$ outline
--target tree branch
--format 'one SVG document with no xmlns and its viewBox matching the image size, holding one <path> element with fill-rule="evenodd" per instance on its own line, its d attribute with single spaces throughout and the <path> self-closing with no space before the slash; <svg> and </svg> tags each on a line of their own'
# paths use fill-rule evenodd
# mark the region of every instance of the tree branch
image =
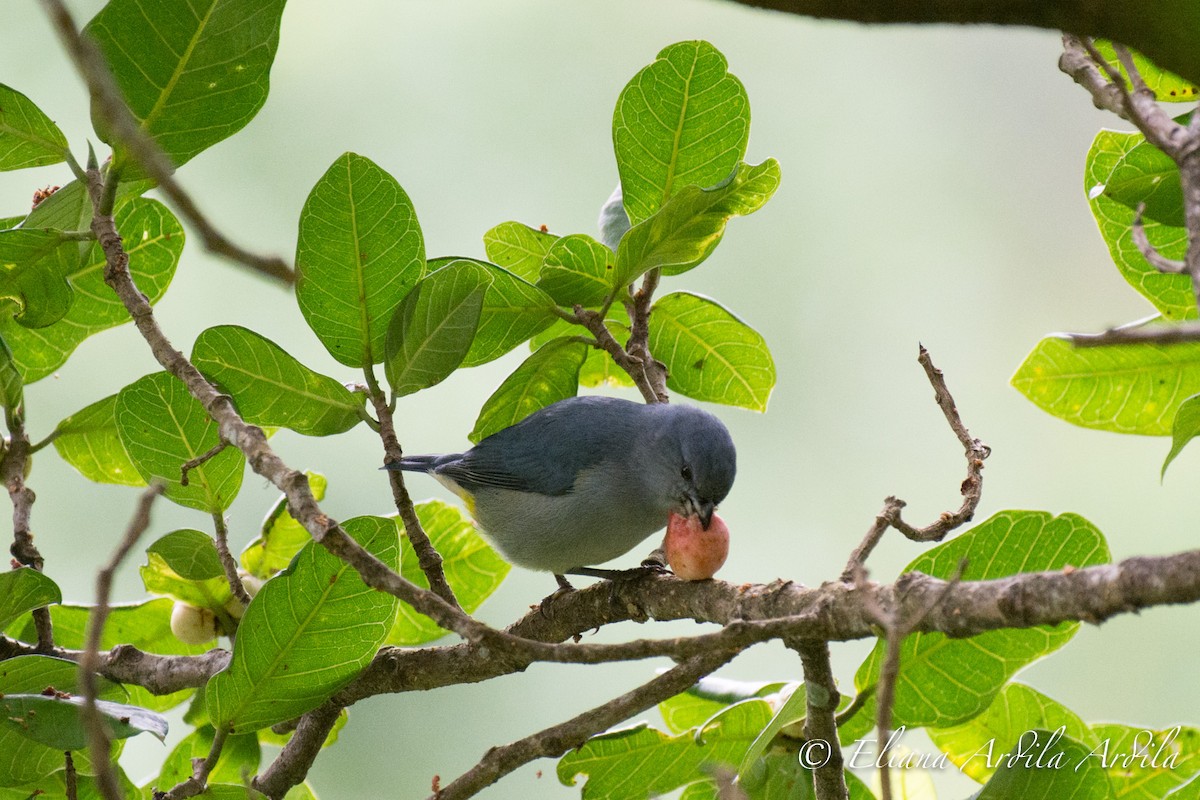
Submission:
<svg viewBox="0 0 1200 800">
<path fill-rule="evenodd" d="M 825 742 L 819 753 L 821 763 L 815 763 L 813 768 L 814 786 L 817 800 L 847 800 L 848 792 L 843 770 L 843 761 L 837 728 L 836 714 L 840 699 L 832 669 L 828 644 L 819 640 L 787 640 L 787 644 L 800 655 L 804 673 L 807 709 L 804 731 L 805 740 Z"/>
<path fill-rule="evenodd" d="M 44 566 L 44 560 L 35 544 L 30 525 L 31 510 L 37 495 L 25 484 L 25 475 L 30 465 L 31 445 L 24 428 L 23 410 L 18 408 L 5 413 L 10 435 L 0 463 L 0 474 L 8 492 L 13 509 L 13 541 L 10 547 L 10 552 L 17 562 L 41 572 Z M 43 607 L 33 610 L 33 618 L 38 637 L 38 650 L 44 654 L 54 648 L 53 630 L 49 610 Z"/>
<path fill-rule="evenodd" d="M 683 691 L 733 658 L 736 651 L 713 651 L 698 655 L 676 666 L 640 687 L 564 722 L 507 745 L 490 749 L 477 765 L 431 796 L 429 800 L 459 800 L 472 796 L 514 770 L 538 758 L 560 756 L 570 749 L 581 746 L 590 738 Z"/>
<path fill-rule="evenodd" d="M 89 749 L 98 786 L 105 800 L 122 800 L 123 795 L 110 760 L 111 738 L 96 704 L 98 690 L 97 673 L 99 649 L 105 623 L 109 613 L 109 600 L 113 576 L 116 570 L 150 524 L 150 512 L 153 502 L 164 491 L 161 484 L 153 483 L 143 493 L 123 538 L 107 565 L 98 573 L 96 588 L 96 604 L 89 615 L 85 640 L 85 648 L 79 660 L 78 675 L 84 701 L 80 713 L 88 735 Z"/>
</svg>

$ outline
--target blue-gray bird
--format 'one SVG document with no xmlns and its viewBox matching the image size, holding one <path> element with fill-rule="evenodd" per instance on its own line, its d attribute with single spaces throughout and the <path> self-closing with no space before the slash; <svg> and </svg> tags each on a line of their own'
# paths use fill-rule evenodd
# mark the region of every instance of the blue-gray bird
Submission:
<svg viewBox="0 0 1200 800">
<path fill-rule="evenodd" d="M 588 568 L 623 555 L 667 524 L 669 513 L 698 516 L 707 530 L 716 506 L 727 496 L 735 477 L 736 452 L 727 428 L 715 416 L 691 406 L 662 404 L 648 405 L 614 398 L 591 396 L 568 398 L 537 411 L 515 425 L 491 435 L 463 454 L 405 456 L 384 468 L 430 473 L 464 500 L 479 525 L 508 561 L 526 568 L 554 573 L 561 587 L 568 588 L 565 573 L 612 577 L 612 572 Z"/>
</svg>

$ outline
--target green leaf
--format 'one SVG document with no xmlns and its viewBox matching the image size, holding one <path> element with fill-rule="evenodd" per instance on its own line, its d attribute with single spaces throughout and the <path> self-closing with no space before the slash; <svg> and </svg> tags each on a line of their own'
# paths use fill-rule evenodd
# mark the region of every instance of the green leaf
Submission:
<svg viewBox="0 0 1200 800">
<path fill-rule="evenodd" d="M 129 107 L 140 124 L 177 166 L 244 127 L 257 113 L 268 95 L 270 70 L 276 51 L 284 0 L 168 0 L 151 4 L 134 0 L 109 0 L 83 31 L 99 45 Z M 118 141 L 99 124 L 101 116 L 93 107 L 93 122 L 102 139 L 115 147 L 114 164 L 121 165 L 125 159 Z M 134 171 L 126 170 L 126 177 L 136 177 Z"/>
<path fill-rule="evenodd" d="M 170 533 L 156 540 L 145 552 L 160 555 L 165 564 L 181 577 L 188 580 L 201 580 L 224 576 L 224 571 L 212 537 L 200 531 L 192 529 L 182 529 Z"/>
<path fill-rule="evenodd" d="M 299 716 L 315 707 L 355 677 L 367 665 L 385 639 L 398 602 L 393 596 L 367 588 L 356 571 L 313 541 L 300 552 L 290 568 L 266 583 L 254 598 L 242 618 L 230 665 L 207 683 L 206 704 L 214 726 L 241 734 Z M 359 517 L 343 522 L 343 530 L 392 569 L 399 567 L 398 534 L 393 520 L 376 517 Z"/>
<path fill-rule="evenodd" d="M 1023 735 L 1034 729 L 1055 730 L 1062 726 L 1066 735 L 1090 747 L 1098 743 L 1098 738 L 1076 714 L 1050 698 L 1023 684 L 1014 682 L 1004 686 L 987 709 L 981 714 L 960 725 L 942 728 L 931 728 L 926 731 L 933 742 L 961 772 L 980 783 L 986 782 L 994 772 L 1001 758 L 1016 746 Z"/>
<path fill-rule="evenodd" d="M 731 705 L 749 699 L 765 699 L 770 696 L 779 694 L 790 683 L 780 682 L 768 683 L 743 681 L 707 676 L 686 691 L 659 704 L 659 710 L 669 731 L 679 733 L 701 727 L 712 717 Z"/>
<path fill-rule="evenodd" d="M 255 577 L 265 580 L 286 567 L 303 546 L 312 540 L 307 530 L 291 516 L 287 508 L 287 496 L 282 494 L 268 513 L 261 527 L 260 535 L 246 547 L 240 558 L 243 568 Z M 328 480 L 320 473 L 306 472 L 311 490 L 318 503 L 324 498 Z"/>
<path fill-rule="evenodd" d="M 1035 729 L 1027 732 L 1023 740 L 1008 754 L 1002 757 L 995 775 L 975 797 L 979 800 L 1025 800 L 1029 798 L 1052 798 L 1056 800 L 1107 800 L 1111 797 L 1109 784 L 1103 769 L 1094 761 L 1089 758 L 1087 746 L 1055 732 Z"/>
<path fill-rule="evenodd" d="M 480 535 L 475 527 L 458 508 L 440 501 L 433 500 L 416 504 L 416 513 L 432 544 L 442 556 L 445 575 L 463 609 L 472 614 L 501 584 L 511 568 Z M 398 604 L 396 619 L 386 641 L 388 645 L 415 646 L 441 638 L 446 633 L 430 619 L 405 604 Z M 406 536 L 401 538 L 401 576 L 427 589 L 428 581 Z"/>
<path fill-rule="evenodd" d="M 552 340 L 543 345 L 512 372 L 486 401 L 468 438 L 473 444 L 503 429 L 515 424 L 530 414 L 555 402 L 576 395 L 579 382 L 579 373 L 590 348 L 585 344 L 564 338 Z"/>
<path fill-rule="evenodd" d="M 997 629 L 966 639 L 952 639 L 941 633 L 913 633 L 901 645 L 901 667 L 895 693 L 893 725 L 945 727 L 960 724 L 986 709 L 1016 671 L 1064 645 L 1077 632 L 1079 622 L 1022 629 Z M 1055 570 L 1109 563 L 1111 557 L 1103 536 L 1090 522 L 1074 514 L 1053 515 L 1034 511 L 1003 511 L 952 540 L 935 547 L 913 560 L 904 570 L 948 579 L 954 575 L 963 559 L 967 559 L 962 581 L 988 580 L 1026 572 Z M 859 693 L 877 683 L 886 643 L 881 639 L 856 673 L 855 684 Z M 852 739 L 876 717 L 874 697 L 839 733 Z"/>
<path fill-rule="evenodd" d="M 210 754 L 216 730 L 209 725 L 202 725 L 182 739 L 172 750 L 165 760 L 154 784 L 163 791 L 193 776 L 193 759 L 204 759 Z M 243 772 L 252 775 L 258 772 L 261 759 L 261 748 L 255 733 L 234 735 L 226 738 L 218 759 L 207 779 L 209 783 L 242 783 Z M 242 788 L 242 797 L 247 796 Z"/>
<path fill-rule="evenodd" d="M 1116 800 L 1159 800 L 1200 772 L 1200 728 L 1179 726 L 1158 731 L 1118 724 L 1092 725 L 1092 731 L 1098 742 L 1091 746 L 1090 760 L 1098 763 L 1105 769 Z"/>
<path fill-rule="evenodd" d="M 54 446 L 61 458 L 80 472 L 85 478 L 97 482 L 136 486 L 145 486 L 146 482 L 135 467 L 118 435 L 115 413 L 118 395 L 112 395 L 93 403 L 61 421 L 55 429 Z"/>
<path fill-rule="evenodd" d="M 1196 100 L 1200 91 L 1199 87 L 1175 74 L 1159 68 L 1138 51 L 1129 49 L 1135 66 L 1148 88 L 1155 93 L 1156 99 L 1166 102 L 1187 102 Z M 1094 44 L 1103 57 L 1107 61 L 1124 76 L 1128 79 L 1127 73 L 1116 54 L 1110 41 L 1102 39 L 1095 39 Z"/>
<path fill-rule="evenodd" d="M 403 396 L 437 384 L 457 369 L 470 349 L 479 324 L 485 295 L 492 279 L 488 271 L 472 261 L 460 260 L 427 275 L 406 297 L 392 320 L 387 336 L 385 374 L 395 396 Z"/>
<path fill-rule="evenodd" d="M 38 655 L 23 655 L 0 662 L 0 694 L 17 693 L 35 694 L 48 690 L 78 693 L 78 664 L 62 659 Z M 13 729 L 0 727 L 0 787 L 20 786 L 36 781 L 44 785 L 46 777 L 64 768 L 63 752 L 33 741 Z M 100 676 L 98 680 L 98 698 L 108 700 L 125 700 L 128 693 L 119 685 Z M 75 767 L 80 774 L 90 774 L 94 770 L 87 752 L 75 753 Z M 122 743 L 118 741 L 114 745 L 114 754 L 119 753 Z"/>
<path fill-rule="evenodd" d="M 164 496 L 183 506 L 219 514 L 230 506 L 240 487 L 246 461 L 240 450 L 231 445 L 188 472 L 188 486 L 181 483 L 181 466 L 207 453 L 219 444 L 218 427 L 180 381 L 163 371 L 145 376 L 126 387 L 118 394 L 115 411 L 118 434 L 133 463 L 145 480 L 157 479 L 165 485 Z"/>
<path fill-rule="evenodd" d="M 571 234 L 555 241 L 548 250 L 542 264 L 537 285 L 558 303 L 570 307 L 575 305 L 590 306 L 599 306 L 619 287 L 616 281 L 615 254 L 605 246 L 586 234 Z"/>
<path fill-rule="evenodd" d="M 667 384 L 670 389 L 691 398 L 764 411 L 776 380 L 775 364 L 763 337 L 715 301 L 699 295 L 681 292 L 665 296 L 655 303 L 652 310 L 648 343 L 652 354 L 668 366 Z"/>
<path fill-rule="evenodd" d="M 617 365 L 606 351 L 589 346 L 587 357 L 579 373 L 579 385 L 591 388 L 602 386 L 621 387 L 634 387 L 633 379 Z M 559 318 L 548 328 L 531 339 L 530 343 L 533 351 L 555 338 L 582 336 L 591 339 L 591 334 L 582 326 Z M 631 332 L 627 311 L 623 305 L 614 303 L 604 321 L 606 327 L 618 342 L 623 343 L 629 339 Z"/>
<path fill-rule="evenodd" d="M 1166 800 L 1200 800 L 1200 777 L 1197 777 L 1183 785 L 1172 791 L 1166 796 Z"/>
<path fill-rule="evenodd" d="M 353 393 L 336 380 L 309 369 L 273 342 L 254 332 L 240 326 L 224 325 L 207 329 L 199 335 L 193 348 L 192 359 L 197 368 L 234 398 L 239 411 L 246 421 L 260 426 L 285 427 L 305 435 L 321 436 L 345 432 L 363 420 L 360 414 L 366 395 Z"/>
<path fill-rule="evenodd" d="M 219 616 L 228 617 L 227 605 L 233 596 L 212 538 L 203 532 L 191 529 L 182 529 L 168 534 L 158 540 L 147 549 L 148 563 L 138 569 L 147 592 L 166 595 L 195 607 L 208 609 L 218 612 Z"/>
<path fill-rule="evenodd" d="M 0 83 L 0 171 L 12 170 L 64 162 L 68 144 L 66 138 L 53 122 L 31 101 L 23 94 Z"/>
<path fill-rule="evenodd" d="M 1183 198 L 1179 170 L 1174 161 L 1159 149 L 1143 139 L 1118 159 L 1103 188 L 1104 195 L 1135 211 L 1141 203 L 1145 203 L 1144 220 L 1155 220 L 1169 226 L 1184 227 Z"/>
<path fill-rule="evenodd" d="M 29 611 L 49 605 L 62 603 L 61 591 L 52 579 L 32 568 L 25 567 L 0 573 L 0 630 L 4 630 L 16 619 Z"/>
<path fill-rule="evenodd" d="M 42 379 L 57 370 L 85 338 L 131 320 L 130 316 L 116 295 L 104 282 L 105 257 L 99 244 L 86 244 L 83 253 L 69 280 L 74 289 L 73 301 L 63 318 L 46 327 L 31 329 L 0 317 L 0 333 L 12 348 L 16 363 L 26 384 Z M 117 206 L 115 220 L 129 257 L 130 271 L 139 289 L 153 305 L 164 295 L 173 277 L 184 243 L 183 227 L 166 207 L 153 199 L 134 198 Z M 71 218 L 86 212 L 90 220 L 90 204 L 79 183 L 71 183 L 37 207 L 30 219 L 62 197 L 62 201 L 47 212 L 54 220 L 39 220 L 44 224 L 54 224 L 65 229 L 87 227 L 87 222 Z M 77 243 L 67 242 L 63 248 L 75 247 Z"/>
<path fill-rule="evenodd" d="M 791 692 L 783 692 L 783 697 L 770 721 L 757 736 L 743 757 L 738 769 L 739 778 L 746 780 L 781 731 L 786 727 L 806 718 L 807 710 L 807 693 L 804 684 L 796 683 L 790 686 Z"/>
<path fill-rule="evenodd" d="M 740 164 L 729 180 L 711 188 L 692 186 L 681 189 L 653 216 L 634 226 L 622 239 L 617 252 L 618 284 L 626 285 L 651 269 L 660 269 L 667 275 L 681 274 L 702 263 L 718 245 L 731 218 L 754 213 L 768 201 L 778 187 L 781 177 L 779 165 L 773 158 L 756 165 Z"/>
<path fill-rule="evenodd" d="M 462 262 L 469 262 L 487 271 L 491 279 L 484 296 L 477 330 L 473 341 L 461 364 L 462 367 L 472 367 L 489 362 L 504 355 L 523 342 L 544 330 L 558 319 L 553 310 L 555 304 L 552 298 L 532 283 L 497 265 L 471 259 L 453 257 L 430 260 L 430 272 Z"/>
<path fill-rule="evenodd" d="M 46 746 L 61 751 L 87 748 L 87 730 L 80 716 L 80 708 L 83 704 L 83 697 L 39 694 L 6 693 L 0 696 L 0 726 Z M 147 731 L 161 740 L 165 739 L 168 727 L 167 720 L 160 715 L 137 706 L 97 700 L 96 705 L 112 738 L 125 738 Z"/>
<path fill-rule="evenodd" d="M 514 221 L 507 221 L 494 227 L 484 234 L 483 240 L 487 257 L 490 261 L 507 269 L 517 276 L 528 282 L 536 282 L 540 274 L 542 263 L 551 246 L 559 237 Z"/>
<path fill-rule="evenodd" d="M 314 186 L 305 203 L 300 216 L 296 261 L 297 275 L 296 295 L 303 317 L 334 358 L 344 365 L 361 368 L 383 361 L 388 326 L 397 308 L 425 273 L 425 245 L 413 205 L 397 180 L 368 159 L 348 151 L 336 160 Z"/>
<path fill-rule="evenodd" d="M 772 715 L 771 707 L 763 700 L 749 700 L 731 706 L 708 722 L 703 729 L 672 736 L 642 725 L 596 736 L 560 759 L 557 770 L 558 778 L 564 785 L 573 786 L 580 775 L 588 777 L 580 796 L 586 800 L 632 800 L 665 793 L 708 777 L 706 765 L 725 765 L 733 769 L 762 729 L 768 724 Z"/>
<path fill-rule="evenodd" d="M 1013 386 L 1041 409 L 1054 416 L 1079 426 L 1120 433 L 1163 436 L 1171 433 L 1173 420 L 1185 399 L 1200 392 L 1200 343 L 1182 343 L 1163 346 L 1143 343 L 1092 348 L 1076 348 L 1063 338 L 1051 337 L 1042 340 L 1025 359 L 1011 380 Z"/>
<path fill-rule="evenodd" d="M 0 299 L 8 300 L 15 311 L 13 318 L 26 328 L 40 328 L 62 319 L 71 304 L 73 291 L 65 278 L 79 267 L 75 243 L 64 240 L 59 231 L 20 228 L 0 232 Z"/>
<path fill-rule="evenodd" d="M 1127 155 L 1145 141 L 1143 135 L 1102 130 L 1095 139 L 1087 155 L 1084 188 L 1101 234 L 1122 277 L 1157 308 L 1167 319 L 1176 320 L 1195 317 L 1197 313 L 1196 303 L 1189 278 L 1185 275 L 1165 274 L 1146 261 L 1132 238 L 1133 210 L 1105 194 L 1108 182 Z M 1186 253 L 1187 236 L 1184 228 L 1149 219 L 1144 224 L 1147 240 L 1166 258 L 1182 259 Z M 1128 163 L 1123 171 L 1127 182 L 1137 174 L 1138 167 Z"/>
<path fill-rule="evenodd" d="M 750 114 L 748 97 L 740 81 L 728 72 L 725 56 L 706 41 L 680 42 L 662 49 L 653 63 L 639 71 L 619 95 L 613 119 L 613 139 L 626 211 L 634 226 L 657 212 L 664 202 L 680 189 L 689 185 L 710 186 L 726 178 L 743 158 L 748 143 Z"/>
<path fill-rule="evenodd" d="M 1165 476 L 1166 469 L 1185 447 L 1200 431 L 1200 395 L 1194 395 L 1185 400 L 1178 406 L 1172 425 L 1172 446 L 1164 461 L 1159 477 Z"/>
</svg>

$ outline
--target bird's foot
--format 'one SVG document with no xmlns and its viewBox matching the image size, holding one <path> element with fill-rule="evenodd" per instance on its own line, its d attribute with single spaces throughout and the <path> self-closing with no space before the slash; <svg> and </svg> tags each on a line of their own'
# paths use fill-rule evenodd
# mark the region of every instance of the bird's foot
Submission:
<svg viewBox="0 0 1200 800">
<path fill-rule="evenodd" d="M 575 588 L 567 579 L 565 575 L 559 574 L 554 575 L 559 588 L 543 599 L 537 607 L 545 618 L 549 619 L 553 619 L 553 612 L 552 607 L 555 601 L 569 593 L 574 592 Z"/>
</svg>

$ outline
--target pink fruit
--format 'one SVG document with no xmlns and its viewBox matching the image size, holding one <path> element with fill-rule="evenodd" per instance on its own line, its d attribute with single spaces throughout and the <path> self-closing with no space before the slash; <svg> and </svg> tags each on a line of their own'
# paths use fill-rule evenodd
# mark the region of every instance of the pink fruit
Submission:
<svg viewBox="0 0 1200 800">
<path fill-rule="evenodd" d="M 684 517 L 671 512 L 669 519 L 664 544 L 667 560 L 673 572 L 682 579 L 692 581 L 710 579 L 724 563 L 728 554 L 729 532 L 727 525 L 718 515 L 713 515 L 708 529 L 704 530 L 699 516 Z"/>
</svg>

